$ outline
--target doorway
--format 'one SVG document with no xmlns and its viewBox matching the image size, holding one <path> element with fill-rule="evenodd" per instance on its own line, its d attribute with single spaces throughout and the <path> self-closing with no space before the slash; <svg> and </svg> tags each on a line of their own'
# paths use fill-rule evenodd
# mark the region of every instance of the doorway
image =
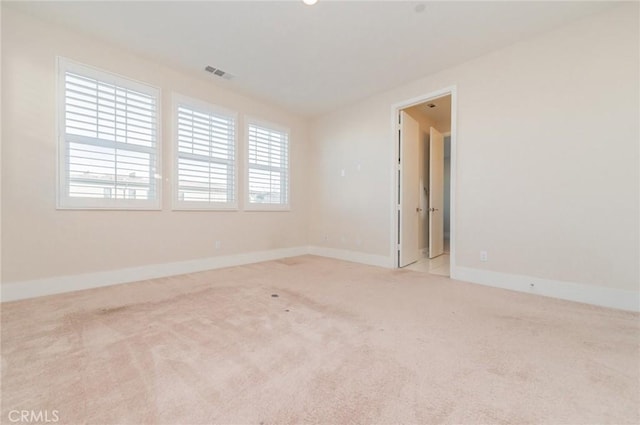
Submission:
<svg viewBox="0 0 640 425">
<path fill-rule="evenodd" d="M 454 272 L 455 224 L 454 216 L 455 158 L 455 87 L 395 105 L 392 110 L 394 115 L 394 167 L 394 212 L 393 216 L 395 267 L 449 276 Z"/>
</svg>

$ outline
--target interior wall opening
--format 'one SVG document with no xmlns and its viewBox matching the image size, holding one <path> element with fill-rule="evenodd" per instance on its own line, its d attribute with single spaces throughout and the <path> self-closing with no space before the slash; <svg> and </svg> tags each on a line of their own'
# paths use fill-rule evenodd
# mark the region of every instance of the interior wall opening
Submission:
<svg viewBox="0 0 640 425">
<path fill-rule="evenodd" d="M 399 110 L 399 190 L 398 238 L 399 242 L 398 266 L 412 270 L 446 276 L 450 276 L 451 218 L 451 153 L 452 95 L 446 94 Z"/>
</svg>

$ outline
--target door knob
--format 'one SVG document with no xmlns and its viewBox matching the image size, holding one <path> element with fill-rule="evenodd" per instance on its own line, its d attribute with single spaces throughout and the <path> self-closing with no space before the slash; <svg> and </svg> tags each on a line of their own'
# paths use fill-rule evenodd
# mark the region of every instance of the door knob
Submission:
<svg viewBox="0 0 640 425">
<path fill-rule="evenodd" d="M 429 211 L 434 212 L 439 210 L 436 208 L 430 208 Z"/>
<path fill-rule="evenodd" d="M 422 212 L 423 211 L 422 208 L 417 207 L 416 210 L 416 212 Z"/>
</svg>

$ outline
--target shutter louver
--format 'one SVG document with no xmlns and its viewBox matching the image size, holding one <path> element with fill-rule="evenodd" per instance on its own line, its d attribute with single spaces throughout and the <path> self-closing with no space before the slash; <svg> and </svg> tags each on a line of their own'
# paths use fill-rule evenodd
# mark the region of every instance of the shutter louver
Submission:
<svg viewBox="0 0 640 425">
<path fill-rule="evenodd" d="M 288 185 L 288 166 L 288 133 L 272 129 L 264 126 L 251 123 L 248 127 L 248 195 L 250 204 L 261 204 L 287 206 L 289 202 Z"/>
<path fill-rule="evenodd" d="M 94 208 L 115 207 L 151 207 L 157 205 L 156 165 L 158 160 L 157 133 L 157 96 L 154 89 L 149 87 L 149 94 L 129 87 L 126 80 L 117 80 L 114 76 L 91 69 L 65 63 L 63 76 L 64 100 L 64 110 L 62 126 L 64 178 L 62 192 L 65 196 L 62 200 L 65 206 Z M 140 86 L 137 82 L 131 86 Z"/>
<path fill-rule="evenodd" d="M 176 107 L 177 121 L 177 206 L 200 208 L 233 208 L 237 205 L 236 195 L 235 117 L 230 114 L 219 113 L 212 106 L 209 108 L 191 105 L 199 102 L 180 97 Z"/>
</svg>

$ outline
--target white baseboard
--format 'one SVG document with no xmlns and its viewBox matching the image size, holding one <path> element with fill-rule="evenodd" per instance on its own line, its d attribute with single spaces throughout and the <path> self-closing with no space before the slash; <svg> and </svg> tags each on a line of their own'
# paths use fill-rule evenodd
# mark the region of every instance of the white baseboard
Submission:
<svg viewBox="0 0 640 425">
<path fill-rule="evenodd" d="M 600 306 L 636 312 L 640 312 L 640 296 L 639 292 L 578 283 L 545 279 L 463 267 L 456 266 L 450 278 L 458 280 L 511 290 Z"/>
<path fill-rule="evenodd" d="M 359 263 L 388 268 L 393 268 L 393 262 L 390 257 L 373 254 L 369 254 L 355 251 L 346 250 L 315 246 L 310 246 L 308 249 L 308 254 L 343 260 L 346 261 Z"/>
<path fill-rule="evenodd" d="M 236 266 L 309 254 L 387 268 L 394 268 L 393 261 L 391 257 L 346 250 L 314 246 L 307 246 L 252 252 L 232 255 L 152 265 L 85 274 L 6 283 L 0 284 L 0 301 L 5 302 L 132 282 L 228 267 Z M 552 280 L 456 266 L 451 271 L 451 278 L 458 280 L 511 290 L 613 308 L 631 311 L 640 311 L 640 293 L 637 292 L 577 283 Z"/>
<path fill-rule="evenodd" d="M 5 283 L 0 286 L 0 300 L 4 302 L 87 289 L 170 276 L 273 260 L 307 254 L 309 249 L 305 246 L 244 253 L 240 254 L 152 265 L 84 274 Z"/>
</svg>

